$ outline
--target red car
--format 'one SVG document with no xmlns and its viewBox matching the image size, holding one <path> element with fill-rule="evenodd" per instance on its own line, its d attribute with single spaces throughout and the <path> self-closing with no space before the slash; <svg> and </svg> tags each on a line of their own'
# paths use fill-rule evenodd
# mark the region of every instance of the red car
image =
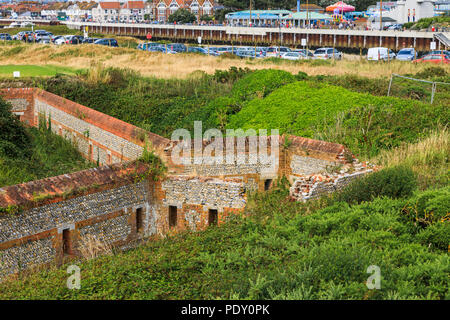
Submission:
<svg viewBox="0 0 450 320">
<path fill-rule="evenodd" d="M 450 57 L 444 54 L 429 54 L 419 59 L 412 61 L 415 63 L 423 63 L 427 62 L 436 63 L 443 63 L 448 64 L 450 61 Z"/>
</svg>

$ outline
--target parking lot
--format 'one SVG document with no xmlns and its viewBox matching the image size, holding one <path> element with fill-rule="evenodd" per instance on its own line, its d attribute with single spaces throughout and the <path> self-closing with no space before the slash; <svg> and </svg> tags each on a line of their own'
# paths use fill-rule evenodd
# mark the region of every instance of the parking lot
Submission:
<svg viewBox="0 0 450 320">
<path fill-rule="evenodd" d="M 221 46 L 189 45 L 178 43 L 142 42 L 137 45 L 136 49 L 149 52 L 159 52 L 165 54 L 169 54 L 192 53 L 216 57 L 223 56 L 253 59 L 276 58 L 295 61 L 296 60 L 318 59 L 327 60 L 342 60 L 346 55 L 338 49 L 329 47 L 318 48 L 314 50 L 310 50 L 304 46 L 301 48 L 291 48 L 279 45 L 275 46 Z M 10 41 L 14 40 L 21 41 L 28 43 L 62 45 L 74 45 L 91 44 L 108 46 L 113 47 L 119 47 L 118 41 L 113 38 L 107 38 L 85 37 L 81 35 L 56 35 L 43 29 L 32 31 L 21 31 L 16 34 L 12 35 L 8 33 L 0 33 L 0 41 Z M 438 50 L 422 53 L 418 52 L 413 48 L 404 48 L 396 52 L 390 49 L 383 47 L 377 47 L 373 48 L 369 48 L 367 54 L 363 57 L 369 61 L 388 61 L 393 60 L 406 61 L 418 63 L 439 63 L 448 64 L 450 60 L 450 51 L 444 50 Z"/>
</svg>

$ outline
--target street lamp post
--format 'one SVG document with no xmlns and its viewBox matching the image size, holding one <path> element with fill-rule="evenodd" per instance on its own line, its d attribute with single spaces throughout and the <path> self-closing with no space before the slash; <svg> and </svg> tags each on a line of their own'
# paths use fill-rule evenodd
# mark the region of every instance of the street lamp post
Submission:
<svg viewBox="0 0 450 320">
<path fill-rule="evenodd" d="M 279 19 L 278 23 L 279 27 L 279 47 L 278 54 L 280 58 L 281 56 L 281 40 L 282 42 L 281 37 L 281 13 L 278 14 Z"/>
</svg>

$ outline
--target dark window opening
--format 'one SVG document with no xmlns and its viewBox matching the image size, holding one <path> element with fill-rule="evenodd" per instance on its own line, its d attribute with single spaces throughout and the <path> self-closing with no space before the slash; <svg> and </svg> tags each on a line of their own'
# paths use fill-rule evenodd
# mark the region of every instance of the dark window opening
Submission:
<svg viewBox="0 0 450 320">
<path fill-rule="evenodd" d="M 214 209 L 210 209 L 209 212 L 208 219 L 208 223 L 210 226 L 213 225 L 217 225 L 218 223 L 218 210 Z"/>
<path fill-rule="evenodd" d="M 63 254 L 71 254 L 71 243 L 70 230 L 68 229 L 64 229 L 62 234 L 63 240 Z"/>
<path fill-rule="evenodd" d="M 89 145 L 89 160 L 92 160 L 93 156 L 93 146 L 91 145 Z"/>
<path fill-rule="evenodd" d="M 143 208 L 138 208 L 136 211 L 136 229 L 137 233 L 142 233 L 144 230 L 144 215 Z"/>
<path fill-rule="evenodd" d="M 266 181 L 265 179 L 264 186 L 264 191 L 268 191 L 272 186 L 272 179 L 267 179 Z"/>
<path fill-rule="evenodd" d="M 175 206 L 169 206 L 169 227 L 176 227 L 177 223 L 177 207 Z"/>
</svg>

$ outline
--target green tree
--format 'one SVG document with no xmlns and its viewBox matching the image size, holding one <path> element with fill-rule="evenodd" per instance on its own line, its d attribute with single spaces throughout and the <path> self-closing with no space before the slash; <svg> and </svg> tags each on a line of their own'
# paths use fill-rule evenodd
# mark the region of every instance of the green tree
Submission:
<svg viewBox="0 0 450 320">
<path fill-rule="evenodd" d="M 31 155 L 30 148 L 31 140 L 20 120 L 15 117 L 11 111 L 11 105 L 0 97 L 0 157 L 15 158 L 21 157 L 22 158 L 26 158 Z"/>
<path fill-rule="evenodd" d="M 169 16 L 169 22 L 174 23 L 172 22 L 181 23 L 191 23 L 195 21 L 196 21 L 196 16 L 188 10 L 183 8 L 181 9 L 179 9 Z"/>
<path fill-rule="evenodd" d="M 208 22 L 213 20 L 213 16 L 208 15 L 204 14 L 205 15 L 200 16 L 200 21 L 203 21 Z"/>
</svg>

